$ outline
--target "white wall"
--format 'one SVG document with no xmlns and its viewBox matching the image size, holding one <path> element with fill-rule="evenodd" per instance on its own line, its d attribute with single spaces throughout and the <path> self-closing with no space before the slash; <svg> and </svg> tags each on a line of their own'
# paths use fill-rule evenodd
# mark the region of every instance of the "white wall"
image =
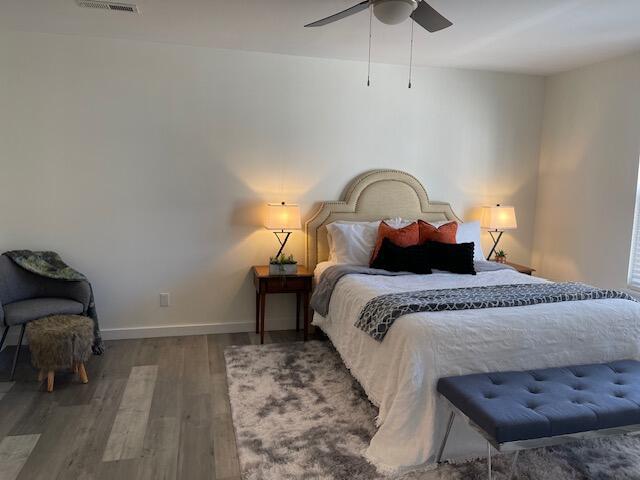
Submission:
<svg viewBox="0 0 640 480">
<path fill-rule="evenodd" d="M 577 280 L 608 287 L 622 288 L 626 285 L 640 150 L 640 53 L 547 78 L 546 95 L 541 152 L 533 262 L 541 275 L 557 280 Z"/>
<path fill-rule="evenodd" d="M 458 215 L 472 218 L 478 205 L 499 202 L 517 206 L 519 230 L 505 236 L 503 246 L 515 261 L 529 262 L 532 245 L 544 81 L 541 77 L 448 69 L 416 68 L 412 90 L 406 87 L 407 68 L 374 64 L 372 88 L 365 87 L 366 64 L 359 63 L 83 37 L 0 32 L 0 249 L 53 249 L 93 280 L 103 329 L 199 324 L 204 325 L 234 323 L 227 329 L 250 330 L 254 320 L 254 295 L 248 266 L 265 262 L 278 246 L 272 234 L 260 227 L 264 202 L 285 200 L 299 202 L 306 217 L 319 200 L 336 200 L 351 177 L 371 168 L 390 167 L 409 171 L 424 183 L 432 199 L 450 201 Z M 278 328 L 293 326 L 293 298 L 268 299 L 268 323 Z M 291 252 L 303 258 L 303 233 L 292 235 Z M 159 308 L 158 293 L 171 292 L 172 307 Z"/>
</svg>

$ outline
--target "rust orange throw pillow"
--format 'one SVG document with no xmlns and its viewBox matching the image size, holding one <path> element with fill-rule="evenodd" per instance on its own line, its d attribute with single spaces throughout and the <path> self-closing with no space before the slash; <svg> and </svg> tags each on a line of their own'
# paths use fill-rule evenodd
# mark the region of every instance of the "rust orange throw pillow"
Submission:
<svg viewBox="0 0 640 480">
<path fill-rule="evenodd" d="M 419 219 L 418 223 L 419 231 L 419 243 L 421 244 L 430 241 L 434 241 L 442 243 L 452 244 L 456 244 L 456 236 L 458 225 L 455 221 L 444 224 L 439 227 L 436 227 Z"/>
<path fill-rule="evenodd" d="M 420 242 L 420 237 L 418 223 L 414 222 L 402 228 L 396 229 L 381 221 L 378 230 L 377 240 L 370 261 L 370 266 L 376 258 L 381 247 L 382 243 L 385 238 L 389 238 L 393 244 L 402 247 L 416 245 Z"/>
</svg>

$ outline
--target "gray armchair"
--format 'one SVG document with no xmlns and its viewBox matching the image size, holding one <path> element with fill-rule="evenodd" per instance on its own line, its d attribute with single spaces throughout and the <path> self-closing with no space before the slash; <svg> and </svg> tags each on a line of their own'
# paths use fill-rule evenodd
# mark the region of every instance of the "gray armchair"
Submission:
<svg viewBox="0 0 640 480">
<path fill-rule="evenodd" d="M 13 380 L 23 338 L 27 323 L 45 316 L 61 314 L 82 314 L 87 312 L 91 295 L 90 287 L 87 282 L 77 281 L 67 281 L 50 279 L 29 272 L 20 267 L 5 255 L 0 255 L 0 324 L 4 329 L 0 343 L 0 351 L 3 346 L 11 326 L 21 326 L 19 341 L 14 357 L 11 372 L 11 379 Z"/>
</svg>

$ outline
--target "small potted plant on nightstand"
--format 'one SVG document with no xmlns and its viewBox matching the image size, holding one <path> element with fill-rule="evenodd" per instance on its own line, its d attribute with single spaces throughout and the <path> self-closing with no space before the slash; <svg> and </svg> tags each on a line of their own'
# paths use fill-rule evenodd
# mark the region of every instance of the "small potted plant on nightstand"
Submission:
<svg viewBox="0 0 640 480">
<path fill-rule="evenodd" d="M 297 262 L 292 255 L 286 256 L 282 254 L 277 257 L 270 257 L 269 272 L 270 275 L 292 275 L 297 273 Z"/>
<path fill-rule="evenodd" d="M 495 261 L 499 263 L 506 263 L 506 259 L 507 255 L 504 250 L 500 250 L 495 253 Z"/>
</svg>

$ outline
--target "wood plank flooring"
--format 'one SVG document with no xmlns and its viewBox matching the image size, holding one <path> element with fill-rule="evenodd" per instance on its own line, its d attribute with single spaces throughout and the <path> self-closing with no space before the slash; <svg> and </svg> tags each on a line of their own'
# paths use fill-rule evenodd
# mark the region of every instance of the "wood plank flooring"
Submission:
<svg viewBox="0 0 640 480">
<path fill-rule="evenodd" d="M 241 480 L 230 409 L 223 352 L 227 345 L 259 344 L 259 336 L 252 333 L 229 334 L 114 341 L 106 342 L 107 348 L 103 357 L 92 357 L 87 366 L 90 383 L 83 385 L 70 373 L 57 373 L 54 393 L 47 394 L 37 380 L 37 372 L 30 366 L 28 347 L 23 348 L 14 383 L 7 381 L 14 347 L 0 352 L 0 480 L 73 479 L 101 480 L 106 479 L 176 479 Z M 267 332 L 264 343 L 282 343 L 302 340 L 301 333 L 293 331 Z"/>
</svg>

